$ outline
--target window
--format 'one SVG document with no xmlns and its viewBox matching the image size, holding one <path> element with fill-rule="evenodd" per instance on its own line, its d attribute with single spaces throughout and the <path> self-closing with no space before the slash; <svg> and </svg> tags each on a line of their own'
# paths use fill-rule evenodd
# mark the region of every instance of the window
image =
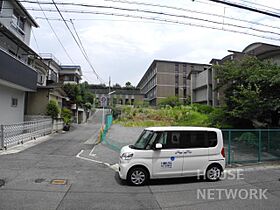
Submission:
<svg viewBox="0 0 280 210">
<path fill-rule="evenodd" d="M 177 64 L 175 64 L 175 73 L 178 74 L 179 72 L 179 65 Z"/>
<path fill-rule="evenodd" d="M 163 149 L 170 149 L 177 148 L 181 148 L 181 133 L 179 132 L 163 132 L 160 138 L 159 139 L 158 143 L 161 143 L 163 147 Z"/>
<path fill-rule="evenodd" d="M 39 73 L 38 72 L 37 81 L 39 84 L 43 84 L 44 82 L 44 78 L 43 74 Z"/>
<path fill-rule="evenodd" d="M 2 11 L 3 5 L 3 0 L 0 0 L 0 13 Z"/>
<path fill-rule="evenodd" d="M 17 107 L 18 103 L 18 99 L 16 98 L 12 98 L 11 103 L 12 108 L 13 107 Z"/>
<path fill-rule="evenodd" d="M 217 144 L 217 136 L 216 132 L 210 131 L 212 132 L 202 131 L 173 131 L 169 132 L 163 132 L 158 141 L 159 144 L 160 142 L 163 146 L 163 149 L 182 148 L 202 148 L 215 147 Z"/>
<path fill-rule="evenodd" d="M 153 132 L 152 131 L 144 130 L 137 141 L 136 142 L 133 146 L 135 149 L 145 149 L 150 140 L 153 135 Z"/>
<path fill-rule="evenodd" d="M 179 94 L 179 88 L 177 87 L 175 87 L 175 96 L 178 96 Z"/>
<path fill-rule="evenodd" d="M 187 91 L 185 87 L 183 89 L 183 97 L 186 98 L 187 96 Z"/>
<path fill-rule="evenodd" d="M 21 16 L 20 16 L 18 12 L 14 10 L 13 15 L 13 19 L 12 24 L 17 30 L 17 31 L 23 35 L 25 34 L 24 29 L 26 18 L 25 18 Z"/>
<path fill-rule="evenodd" d="M 208 146 L 211 147 L 215 147 L 217 144 L 217 133 L 212 131 L 210 132 L 208 132 Z"/>
<path fill-rule="evenodd" d="M 183 64 L 183 71 L 184 77 L 187 73 L 186 68 L 186 64 Z"/>
<path fill-rule="evenodd" d="M 182 136 L 182 147 L 185 148 L 200 148 L 215 147 L 217 144 L 217 136 L 216 132 L 210 131 L 212 132 L 202 131 L 182 131 L 181 138 Z"/>
</svg>

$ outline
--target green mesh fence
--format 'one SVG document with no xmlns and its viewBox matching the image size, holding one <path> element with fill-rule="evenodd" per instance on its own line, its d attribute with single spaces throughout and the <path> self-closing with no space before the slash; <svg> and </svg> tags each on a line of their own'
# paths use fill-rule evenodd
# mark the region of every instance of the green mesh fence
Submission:
<svg viewBox="0 0 280 210">
<path fill-rule="evenodd" d="M 251 162 L 259 162 L 271 160 L 280 160 L 280 129 L 223 129 L 224 146 L 225 148 L 227 163 L 230 164 L 234 163 Z"/>
</svg>

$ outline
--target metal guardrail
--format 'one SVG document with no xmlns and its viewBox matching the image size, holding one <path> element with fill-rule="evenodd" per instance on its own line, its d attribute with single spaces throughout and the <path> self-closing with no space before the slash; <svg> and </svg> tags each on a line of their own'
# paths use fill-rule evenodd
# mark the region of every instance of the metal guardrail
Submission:
<svg viewBox="0 0 280 210">
<path fill-rule="evenodd" d="M 61 130 L 63 127 L 63 122 L 59 121 L 54 121 L 53 123 L 52 119 L 41 119 L 43 120 L 29 121 L 21 123 L 6 125 L 0 125 L 0 149 L 7 149 L 7 148 L 18 144 L 22 144 L 33 139 L 50 134 L 53 131 Z"/>
</svg>

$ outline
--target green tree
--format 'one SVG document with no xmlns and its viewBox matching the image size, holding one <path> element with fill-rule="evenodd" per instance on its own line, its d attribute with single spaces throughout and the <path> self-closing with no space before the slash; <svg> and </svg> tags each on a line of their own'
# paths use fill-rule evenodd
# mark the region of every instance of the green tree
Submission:
<svg viewBox="0 0 280 210">
<path fill-rule="evenodd" d="M 68 125 L 71 123 L 72 113 L 72 111 L 66 108 L 63 108 L 61 111 L 61 117 L 62 117 L 65 124 Z"/>
<path fill-rule="evenodd" d="M 242 59 L 227 62 L 222 65 L 217 65 L 213 67 L 217 70 L 217 77 L 219 80 L 219 84 L 218 89 L 222 88 L 225 95 L 225 103 L 226 105 L 225 110 L 231 117 L 236 119 L 238 123 L 243 122 L 250 122 L 251 124 L 256 123 L 265 124 L 272 127 L 277 127 L 279 122 L 280 116 L 280 67 L 269 60 L 261 61 L 255 57 L 247 56 Z"/>
<path fill-rule="evenodd" d="M 57 118 L 60 112 L 59 107 L 56 101 L 52 100 L 50 100 L 48 104 L 46 110 L 47 108 L 47 115 L 51 116 L 53 120 L 54 119 Z"/>
</svg>

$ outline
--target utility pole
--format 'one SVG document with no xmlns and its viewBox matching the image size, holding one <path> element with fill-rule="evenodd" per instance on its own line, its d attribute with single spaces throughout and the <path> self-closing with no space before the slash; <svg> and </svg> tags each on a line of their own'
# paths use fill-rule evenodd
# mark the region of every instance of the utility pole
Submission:
<svg viewBox="0 0 280 210">
<path fill-rule="evenodd" d="M 108 97 L 108 101 L 109 103 L 108 104 L 110 108 L 110 95 L 109 94 L 111 91 L 110 84 L 111 86 L 111 79 L 109 75 L 109 86 Z"/>
</svg>

